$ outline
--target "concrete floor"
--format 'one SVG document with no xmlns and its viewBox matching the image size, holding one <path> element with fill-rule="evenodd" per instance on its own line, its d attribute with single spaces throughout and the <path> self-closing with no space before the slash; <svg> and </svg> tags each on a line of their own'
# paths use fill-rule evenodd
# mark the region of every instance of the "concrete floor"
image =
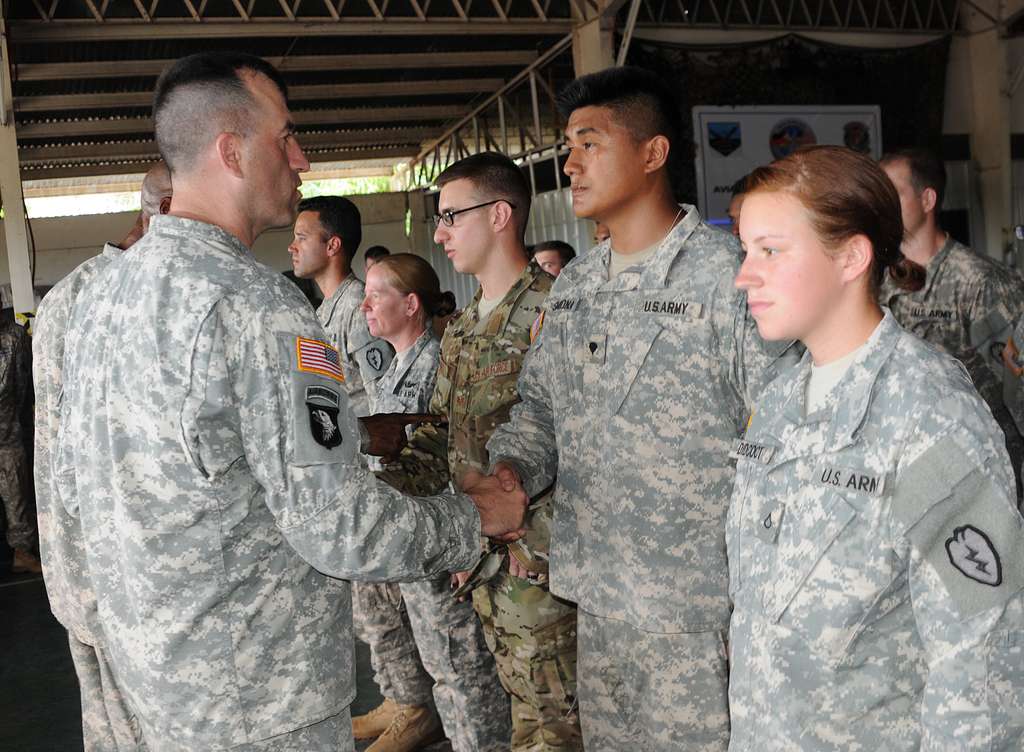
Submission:
<svg viewBox="0 0 1024 752">
<path fill-rule="evenodd" d="M 66 641 L 66 633 L 51 614 L 41 577 L 31 575 L 14 575 L 10 573 L 10 552 L 4 547 L 0 554 L 0 643 L 3 647 L 0 659 L 0 750 L 15 752 L 81 752 L 82 742 L 78 686 Z M 363 713 L 379 704 L 381 697 L 371 675 L 368 646 L 356 641 L 357 697 L 352 707 L 353 716 Z M 450 752 L 450 745 L 446 742 L 428 747 L 430 752 Z M 356 749 L 364 750 L 370 743 L 362 743 Z"/>
</svg>

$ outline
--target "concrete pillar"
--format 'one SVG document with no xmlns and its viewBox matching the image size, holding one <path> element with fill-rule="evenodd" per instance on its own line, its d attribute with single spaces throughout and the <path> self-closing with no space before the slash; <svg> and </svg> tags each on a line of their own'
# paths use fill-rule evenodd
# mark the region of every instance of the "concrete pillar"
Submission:
<svg viewBox="0 0 1024 752">
<path fill-rule="evenodd" d="M 972 221 L 972 245 L 976 251 L 1003 260 L 1011 239 L 1012 223 L 1011 198 L 1012 172 L 1010 146 L 1011 110 L 1008 89 L 1008 45 L 994 19 L 1002 18 L 1006 8 L 999 0 L 979 0 L 963 7 L 961 20 L 969 35 L 955 39 L 951 48 L 947 81 L 946 129 L 969 133 L 972 159 L 976 168 L 977 182 L 971 189 L 979 199 L 981 222 Z M 956 124 L 948 122 L 954 109 Z"/>
<path fill-rule="evenodd" d="M 16 314 L 34 311 L 35 305 L 32 285 L 28 242 L 18 156 L 7 40 L 6 22 L 0 16 L 0 199 L 4 212 L 3 226 Z"/>
</svg>

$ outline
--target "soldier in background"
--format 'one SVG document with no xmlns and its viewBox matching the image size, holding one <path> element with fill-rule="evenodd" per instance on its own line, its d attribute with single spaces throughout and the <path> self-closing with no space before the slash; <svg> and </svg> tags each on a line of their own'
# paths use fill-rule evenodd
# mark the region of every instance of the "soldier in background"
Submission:
<svg viewBox="0 0 1024 752">
<path fill-rule="evenodd" d="M 501 685 L 479 621 L 470 603 L 452 598 L 447 575 L 422 581 L 402 583 L 353 583 L 354 618 L 359 634 L 370 646 L 375 678 L 386 701 L 367 715 L 352 719 L 355 738 L 379 737 L 369 752 L 400 752 L 417 749 L 437 737 L 442 722 L 455 752 L 478 752 L 508 749 L 509 700 Z M 446 310 L 449 303 L 441 292 L 437 275 L 426 260 L 411 254 L 395 254 L 382 259 L 367 272 L 366 299 L 362 306 L 371 333 L 388 341 L 396 349 L 396 356 L 371 395 L 371 413 L 425 413 L 436 386 L 440 342 L 429 320 Z"/>
<path fill-rule="evenodd" d="M 68 634 L 70 652 L 80 687 L 84 750 L 132 750 L 138 743 L 138 732 L 111 670 L 98 620 L 96 598 L 86 574 L 87 565 L 79 519 L 69 514 L 57 493 L 56 480 L 52 471 L 52 455 L 57 439 L 60 397 L 63 385 L 65 339 L 72 308 L 81 288 L 99 271 L 133 244 L 134 229 L 118 246 L 108 242 L 100 254 L 82 263 L 49 291 L 39 306 L 35 323 L 33 374 L 36 393 L 35 427 L 35 483 L 44 579 L 51 610 Z M 141 215 L 135 226 L 148 229 L 151 217 L 169 211 L 172 192 L 170 173 L 161 161 L 147 172 L 141 190 Z"/>
<path fill-rule="evenodd" d="M 571 245 L 563 241 L 554 240 L 540 242 L 534 246 L 532 252 L 532 257 L 543 270 L 556 277 L 560 274 L 562 270 L 576 255 L 575 251 Z"/>
<path fill-rule="evenodd" d="M 301 200 L 294 228 L 294 238 L 289 248 L 296 278 L 313 278 L 324 295 L 324 300 L 317 310 L 317 316 L 340 355 L 346 390 L 356 415 L 365 416 L 369 410 L 367 393 L 373 389 L 373 383 L 388 369 L 394 351 L 385 341 L 370 335 L 364 317 L 359 309 L 365 295 L 364 283 L 352 271 L 351 264 L 362 238 L 361 218 L 357 207 L 348 199 L 337 196 L 322 196 Z"/>
<path fill-rule="evenodd" d="M 154 109 L 157 142 L 172 172 L 175 190 L 170 215 L 153 218 L 149 231 L 131 251 L 111 261 L 83 287 L 71 312 L 54 468 L 60 500 L 81 522 L 87 573 L 112 670 L 147 749 L 155 752 L 233 748 L 322 752 L 353 749 L 348 707 L 354 695 L 348 578 L 415 579 L 466 566 L 475 558 L 479 534 L 516 536 L 526 497 L 500 493 L 495 483 L 478 482 L 474 500 L 460 493 L 410 500 L 373 478 L 358 458 L 356 421 L 343 390 L 339 356 L 294 285 L 252 258 L 250 247 L 264 229 L 292 224 L 299 201 L 299 173 L 309 169 L 286 105 L 286 87 L 279 73 L 259 57 L 208 52 L 180 59 L 157 82 Z"/>
<path fill-rule="evenodd" d="M 391 470 L 384 476 L 401 487 L 423 493 L 441 488 L 451 478 L 457 485 L 490 466 L 485 444 L 518 400 L 515 383 L 530 343 L 542 326 L 541 311 L 553 279 L 528 259 L 524 239 L 530 204 L 530 191 L 518 167 L 504 155 L 483 152 L 454 163 L 437 178 L 440 192 L 434 240 L 443 246 L 456 271 L 474 275 L 481 285 L 473 300 L 444 331 L 437 382 L 428 412 L 448 417 L 448 427 L 420 425 L 400 457 L 400 470 Z M 550 594 L 548 587 L 551 499 L 542 487 L 535 490 L 524 539 L 510 546 L 490 544 L 463 592 L 473 586 L 472 598 L 503 685 L 512 697 L 511 733 L 500 748 L 529 751 L 582 749 L 575 704 L 576 686 L 576 612 L 573 605 Z M 509 719 L 494 717 L 495 730 Z"/>
<path fill-rule="evenodd" d="M 695 207 L 676 204 L 670 173 L 683 144 L 675 98 L 656 76 L 639 68 L 613 68 L 576 79 L 559 96 L 570 154 L 564 168 L 571 181 L 574 213 L 607 224 L 611 240 L 582 255 L 560 275 L 546 302 L 544 324 L 518 379 L 520 401 L 486 446 L 495 472 L 507 483 L 521 482 L 530 496 L 555 482 L 551 557 L 551 591 L 579 605 L 579 699 L 585 747 L 589 751 L 724 751 L 729 739 L 726 642 L 730 609 L 724 525 L 734 474 L 728 451 L 743 431 L 755 396 L 771 374 L 772 358 L 747 314 L 745 297 L 732 286 L 742 256 L 736 239 L 704 223 Z"/>
<path fill-rule="evenodd" d="M 976 253 L 955 240 L 939 226 L 938 221 L 946 184 L 945 166 L 935 155 L 921 149 L 909 149 L 885 155 L 880 163 L 899 193 L 905 233 L 902 249 L 905 256 L 925 269 L 926 281 L 922 290 L 911 292 L 898 289 L 887 280 L 880 293 L 880 303 L 891 310 L 897 321 L 907 330 L 947 352 L 965 365 L 977 390 L 985 400 L 1006 436 L 1006 443 L 1017 478 L 1017 498 L 1021 498 L 1021 465 L 1024 460 L 1024 437 L 1012 417 L 1004 399 L 1002 350 L 1010 335 L 1011 328 L 1024 312 L 1024 283 L 1007 268 L 983 254 Z"/>
<path fill-rule="evenodd" d="M 390 255 L 390 251 L 386 247 L 379 245 L 375 245 L 366 249 L 364 253 L 364 258 L 365 270 L 368 272 L 376 262 Z"/>
<path fill-rule="evenodd" d="M 32 341 L 26 329 L 15 321 L 12 308 L 4 308 L 0 313 L 0 492 L 6 523 L 6 541 L 13 551 L 11 571 L 15 573 L 41 573 L 41 564 L 34 552 L 36 528 L 30 513 L 29 486 L 30 467 L 25 444 L 31 439 L 33 394 L 31 373 L 32 367 Z"/>
</svg>

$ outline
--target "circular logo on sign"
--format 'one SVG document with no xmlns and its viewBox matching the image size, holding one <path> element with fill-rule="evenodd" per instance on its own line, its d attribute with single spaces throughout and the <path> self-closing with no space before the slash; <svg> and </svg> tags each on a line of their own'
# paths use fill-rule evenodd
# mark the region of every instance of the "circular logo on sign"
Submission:
<svg viewBox="0 0 1024 752">
<path fill-rule="evenodd" d="M 771 152 L 774 158 L 780 159 L 785 157 L 802 147 L 816 144 L 817 142 L 815 134 L 809 125 L 799 119 L 786 119 L 776 124 L 771 130 L 769 142 Z"/>
</svg>

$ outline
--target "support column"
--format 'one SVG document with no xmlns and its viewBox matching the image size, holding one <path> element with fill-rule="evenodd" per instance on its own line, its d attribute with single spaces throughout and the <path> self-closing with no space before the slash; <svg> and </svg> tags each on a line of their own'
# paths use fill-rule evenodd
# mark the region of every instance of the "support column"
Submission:
<svg viewBox="0 0 1024 752">
<path fill-rule="evenodd" d="M 4 212 L 3 224 L 16 314 L 33 312 L 35 308 L 34 293 L 32 287 L 27 231 L 20 174 L 8 51 L 6 22 L 0 15 L 0 199 Z"/>
<path fill-rule="evenodd" d="M 615 65 L 614 30 L 614 15 L 600 14 L 574 27 L 572 44 L 574 69 L 576 77 L 602 70 Z"/>
<path fill-rule="evenodd" d="M 993 18 L 999 18 L 1000 8 L 996 3 L 986 3 L 993 10 L 990 15 L 980 2 L 978 10 L 965 5 L 965 24 L 970 32 L 967 42 L 970 77 L 970 101 L 965 103 L 970 114 L 970 131 L 971 153 L 978 169 L 978 179 L 983 217 L 983 233 L 980 243 L 975 243 L 975 250 L 1001 260 L 1010 241 L 1012 228 L 1011 197 L 1010 104 L 1008 86 L 1007 45 L 1000 28 L 993 24 Z"/>
</svg>

